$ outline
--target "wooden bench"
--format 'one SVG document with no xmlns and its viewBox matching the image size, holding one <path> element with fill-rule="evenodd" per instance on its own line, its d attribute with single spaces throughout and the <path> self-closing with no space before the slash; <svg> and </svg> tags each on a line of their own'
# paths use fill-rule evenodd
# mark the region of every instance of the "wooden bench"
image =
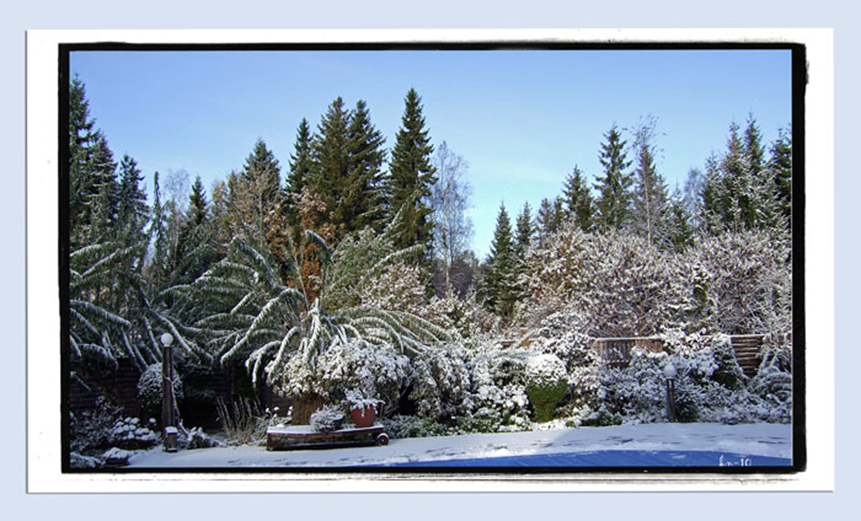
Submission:
<svg viewBox="0 0 861 521">
<path fill-rule="evenodd" d="M 268 451 L 288 450 L 324 449 L 381 445 L 388 445 L 389 438 L 382 425 L 375 424 L 370 427 L 362 428 L 349 428 L 328 432 L 315 432 L 312 427 L 306 425 L 282 427 L 271 427 L 267 429 L 267 443 L 266 447 Z"/>
</svg>

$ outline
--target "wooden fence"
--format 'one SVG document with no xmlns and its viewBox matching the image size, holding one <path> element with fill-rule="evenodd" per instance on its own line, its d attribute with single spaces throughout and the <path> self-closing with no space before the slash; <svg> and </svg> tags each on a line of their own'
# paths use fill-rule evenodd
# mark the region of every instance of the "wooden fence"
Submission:
<svg viewBox="0 0 861 521">
<path fill-rule="evenodd" d="M 653 337 L 620 337 L 618 338 L 599 338 L 594 341 L 593 348 L 599 355 L 603 363 L 611 367 L 620 368 L 626 367 L 630 361 L 632 350 L 636 347 L 657 353 L 665 350 L 663 342 L 659 338 Z M 730 335 L 732 346 L 737 360 L 746 376 L 751 377 L 756 376 L 761 360 L 761 349 L 766 335 L 762 334 Z"/>
</svg>

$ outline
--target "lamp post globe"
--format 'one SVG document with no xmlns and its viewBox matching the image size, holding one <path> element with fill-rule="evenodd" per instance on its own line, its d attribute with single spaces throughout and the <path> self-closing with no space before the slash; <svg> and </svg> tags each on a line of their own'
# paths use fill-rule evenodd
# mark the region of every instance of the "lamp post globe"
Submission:
<svg viewBox="0 0 861 521">
<path fill-rule="evenodd" d="M 668 363 L 664 368 L 663 373 L 664 371 L 664 376 L 669 380 L 673 379 L 677 376 L 677 372 L 675 367 L 672 363 Z"/>
<path fill-rule="evenodd" d="M 171 347 L 169 346 L 173 343 L 174 337 L 169 333 L 166 332 L 161 335 L 160 339 L 163 345 L 167 347 Z"/>
</svg>

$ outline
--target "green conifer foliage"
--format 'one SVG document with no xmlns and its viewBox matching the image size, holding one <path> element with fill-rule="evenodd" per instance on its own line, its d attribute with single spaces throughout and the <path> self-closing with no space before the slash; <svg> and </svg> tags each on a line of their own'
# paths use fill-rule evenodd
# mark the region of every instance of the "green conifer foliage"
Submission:
<svg viewBox="0 0 861 521">
<path fill-rule="evenodd" d="M 531 208 L 528 202 L 526 202 L 517 218 L 515 236 L 516 237 L 515 248 L 518 257 L 521 261 L 525 261 L 525 255 L 532 243 L 532 239 L 534 232 L 534 227 L 531 215 Z"/>
<path fill-rule="evenodd" d="M 792 145 L 791 132 L 781 129 L 777 140 L 774 141 L 771 147 L 771 156 L 767 166 L 774 184 L 773 190 L 776 209 L 787 227 L 791 225 L 792 203 Z"/>
<path fill-rule="evenodd" d="M 312 150 L 312 143 L 313 139 L 307 119 L 303 118 L 297 130 L 296 141 L 294 145 L 294 153 L 290 156 L 289 169 L 289 173 L 285 181 L 285 188 L 288 194 L 297 194 L 301 193 L 302 188 L 306 186 L 313 165 Z"/>
<path fill-rule="evenodd" d="M 602 143 L 599 158 L 604 170 L 604 175 L 598 177 L 595 188 L 600 192 L 596 202 L 597 211 L 597 224 L 602 228 L 619 230 L 628 224 L 630 213 L 631 193 L 630 189 L 633 181 L 631 174 L 626 172 L 631 163 L 626 157 L 625 149 L 626 141 L 621 139 L 621 135 L 615 123 L 605 136 L 606 141 Z"/>
<path fill-rule="evenodd" d="M 422 111 L 421 99 L 414 89 L 410 89 L 406 96 L 401 128 L 398 132 L 389 167 L 390 208 L 400 208 L 405 205 L 403 219 L 396 242 L 396 247 L 403 248 L 416 244 L 426 245 L 429 254 L 432 237 L 432 223 L 429 217 L 431 210 L 424 201 L 432 194 L 430 189 L 436 180 L 434 176 L 435 170 L 431 163 L 430 157 L 433 151 Z"/>
<path fill-rule="evenodd" d="M 347 176 L 339 202 L 335 208 L 337 217 L 344 226 L 345 233 L 359 230 L 369 225 L 374 225 L 376 229 L 381 230 L 383 225 L 384 209 L 383 205 L 385 197 L 381 169 L 385 155 L 383 147 L 385 140 L 380 132 L 373 126 L 366 104 L 363 100 L 358 100 L 347 129 L 348 163 Z"/>
<path fill-rule="evenodd" d="M 567 177 L 563 189 L 563 200 L 566 206 L 567 218 L 577 224 L 579 228 L 586 232 L 591 231 L 593 224 L 594 205 L 592 197 L 584 175 L 576 164 L 572 172 Z"/>
<path fill-rule="evenodd" d="M 518 263 L 510 220 L 503 203 L 500 209 L 489 256 L 486 263 L 485 279 L 483 285 L 483 292 L 485 296 L 485 305 L 505 319 L 510 319 L 513 314 L 514 305 L 520 296 L 520 292 L 517 279 L 518 271 Z"/>
<path fill-rule="evenodd" d="M 316 137 L 312 144 L 313 164 L 308 183 L 311 193 L 320 198 L 328 210 L 334 210 L 338 205 L 345 192 L 349 175 L 350 159 L 348 140 L 348 129 L 350 125 L 350 112 L 345 108 L 342 98 L 338 97 L 329 106 L 319 125 Z M 337 226 L 343 222 L 333 222 Z"/>
</svg>

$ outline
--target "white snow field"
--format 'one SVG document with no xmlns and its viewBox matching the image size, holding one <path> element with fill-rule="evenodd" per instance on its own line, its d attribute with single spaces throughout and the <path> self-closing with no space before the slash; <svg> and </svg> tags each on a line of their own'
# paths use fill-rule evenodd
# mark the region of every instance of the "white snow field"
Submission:
<svg viewBox="0 0 861 521">
<path fill-rule="evenodd" d="M 320 450 L 266 451 L 265 447 L 251 445 L 188 450 L 171 453 L 164 452 L 160 446 L 134 455 L 130 460 L 130 468 L 337 467 L 402 464 L 451 460 L 569 453 L 574 454 L 601 451 L 705 451 L 728 454 L 724 463 L 731 464 L 734 455 L 743 454 L 749 458 L 749 464 L 757 465 L 756 456 L 792 459 L 792 426 L 783 424 L 745 424 L 731 425 L 702 423 L 692 424 L 663 423 L 598 427 L 587 427 L 512 433 L 478 434 L 421 438 L 392 439 L 388 446 L 378 446 Z M 716 456 L 714 466 L 719 466 Z"/>
</svg>

